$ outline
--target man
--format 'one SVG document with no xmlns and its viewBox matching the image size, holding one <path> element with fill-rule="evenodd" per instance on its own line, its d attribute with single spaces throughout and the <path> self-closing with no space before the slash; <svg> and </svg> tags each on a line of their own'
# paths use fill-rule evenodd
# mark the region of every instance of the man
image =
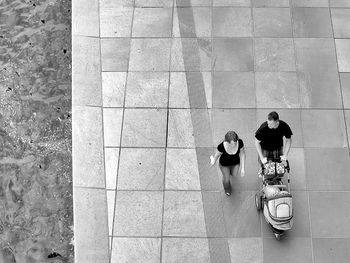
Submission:
<svg viewBox="0 0 350 263">
<path fill-rule="evenodd" d="M 288 159 L 288 155 L 291 145 L 292 140 L 291 139 L 292 131 L 287 123 L 279 119 L 278 113 L 273 111 L 269 113 L 267 117 L 267 121 L 261 124 L 260 128 L 256 131 L 255 136 L 255 144 L 261 163 L 264 164 L 266 163 L 268 158 L 272 158 L 276 159 L 281 158 L 282 162 Z M 287 138 L 284 143 L 283 137 Z"/>
</svg>

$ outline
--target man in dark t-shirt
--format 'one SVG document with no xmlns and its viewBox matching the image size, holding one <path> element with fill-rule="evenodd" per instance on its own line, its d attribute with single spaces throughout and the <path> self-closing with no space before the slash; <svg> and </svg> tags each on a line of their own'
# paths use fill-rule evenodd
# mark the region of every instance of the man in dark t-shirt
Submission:
<svg viewBox="0 0 350 263">
<path fill-rule="evenodd" d="M 273 159 L 281 158 L 281 160 L 287 160 L 289 151 L 291 146 L 291 135 L 293 134 L 289 126 L 285 121 L 279 120 L 279 116 L 277 112 L 272 112 L 268 114 L 267 121 L 261 124 L 260 128 L 256 131 L 255 136 L 255 144 L 257 151 L 259 155 L 259 159 L 264 165 L 267 161 L 267 158 L 275 158 Z M 287 138 L 284 145 L 283 137 Z"/>
</svg>

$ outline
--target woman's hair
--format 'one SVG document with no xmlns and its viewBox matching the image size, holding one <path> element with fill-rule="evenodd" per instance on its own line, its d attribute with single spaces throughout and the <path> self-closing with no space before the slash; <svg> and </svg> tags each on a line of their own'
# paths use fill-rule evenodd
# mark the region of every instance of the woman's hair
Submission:
<svg viewBox="0 0 350 263">
<path fill-rule="evenodd" d="M 235 133 L 237 132 L 232 131 L 228 131 L 225 136 L 225 141 L 229 142 L 229 143 L 233 140 L 235 142 L 239 139 L 237 134 Z"/>
</svg>

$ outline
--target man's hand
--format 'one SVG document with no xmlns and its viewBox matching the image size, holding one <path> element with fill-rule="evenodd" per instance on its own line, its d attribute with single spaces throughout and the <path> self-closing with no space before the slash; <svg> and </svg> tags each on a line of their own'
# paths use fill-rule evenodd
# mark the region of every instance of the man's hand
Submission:
<svg viewBox="0 0 350 263">
<path fill-rule="evenodd" d="M 214 156 L 211 155 L 210 158 L 210 167 L 211 167 L 215 164 L 215 160 Z"/>
<path fill-rule="evenodd" d="M 284 155 L 280 156 L 281 160 L 282 161 L 287 161 L 287 155 Z"/>
<path fill-rule="evenodd" d="M 268 158 L 265 157 L 261 158 L 262 165 L 263 164 L 267 163 L 267 159 Z"/>
</svg>

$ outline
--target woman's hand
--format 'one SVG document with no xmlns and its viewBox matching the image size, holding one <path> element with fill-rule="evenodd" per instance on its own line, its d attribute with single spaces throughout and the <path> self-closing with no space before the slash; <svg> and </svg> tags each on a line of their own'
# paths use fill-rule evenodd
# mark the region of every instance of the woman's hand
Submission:
<svg viewBox="0 0 350 263">
<path fill-rule="evenodd" d="M 241 169 L 241 177 L 244 177 L 245 175 L 245 170 L 243 169 Z"/>
<path fill-rule="evenodd" d="M 210 158 L 210 167 L 212 167 L 215 163 L 216 161 L 213 155 L 211 155 Z"/>
</svg>

